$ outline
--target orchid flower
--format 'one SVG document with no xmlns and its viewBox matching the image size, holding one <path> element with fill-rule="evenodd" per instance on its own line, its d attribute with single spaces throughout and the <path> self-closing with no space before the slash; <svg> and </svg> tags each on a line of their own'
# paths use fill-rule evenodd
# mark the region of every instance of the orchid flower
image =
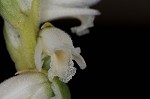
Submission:
<svg viewBox="0 0 150 99">
<path fill-rule="evenodd" d="M 19 75 L 13 77 L 8 79 L 0 84 L 0 99 L 70 99 L 70 93 L 68 88 L 65 84 L 61 82 L 56 78 L 51 82 L 47 79 L 47 76 L 41 73 L 35 72 L 30 72 L 26 73 Z M 63 93 L 62 91 L 62 87 L 60 86 L 63 86 Z"/>
<path fill-rule="evenodd" d="M 77 62 L 81 69 L 84 69 L 86 66 L 86 64 L 83 58 L 80 54 L 80 48 L 74 48 L 72 41 L 69 35 L 63 31 L 57 28 L 53 27 L 49 27 L 45 28 L 40 31 L 37 45 L 35 49 L 35 63 L 36 65 L 38 70 L 40 71 L 42 70 L 43 62 L 43 58 L 47 56 L 50 56 L 51 61 L 49 64 L 48 76 L 51 82 L 53 78 L 53 77 L 58 76 L 62 81 L 67 83 L 72 77 L 73 76 L 74 76 L 76 72 L 76 68 L 75 68 L 72 60 L 74 60 Z"/>
<path fill-rule="evenodd" d="M 50 99 L 50 98 L 52 95 L 52 91 L 50 91 L 51 89 L 49 81 L 44 76 L 43 74 L 33 73 L 29 73 L 25 74 L 13 77 L 7 80 L 0 84 L 0 99 Z"/>
<path fill-rule="evenodd" d="M 100 1 L 98 0 L 41 0 L 41 5 L 40 22 L 42 23 L 48 21 L 50 21 L 62 18 L 66 18 L 70 17 L 79 19 L 81 21 L 81 25 L 76 27 L 72 27 L 71 30 L 73 33 L 77 33 L 78 36 L 83 35 L 87 33 L 89 33 L 88 27 L 89 28 L 94 26 L 93 23 L 95 16 L 100 14 L 100 12 L 96 10 L 88 8 L 91 6 L 98 3 Z"/>
</svg>

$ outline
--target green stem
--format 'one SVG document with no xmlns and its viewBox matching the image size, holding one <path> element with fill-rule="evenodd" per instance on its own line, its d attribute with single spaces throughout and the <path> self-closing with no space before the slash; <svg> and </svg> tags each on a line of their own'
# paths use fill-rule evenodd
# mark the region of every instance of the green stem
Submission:
<svg viewBox="0 0 150 99">
<path fill-rule="evenodd" d="M 30 69 L 35 69 L 34 56 L 34 51 L 36 44 L 36 40 L 38 33 L 37 35 L 39 28 L 39 13 L 40 7 L 39 9 L 40 1 L 38 0 L 32 0 L 32 6 L 30 10 L 26 12 L 22 12 L 19 5 L 18 4 L 17 0 L 0 0 L 0 13 L 4 19 L 5 20 L 4 31 L 4 35 L 7 47 L 8 50 L 12 59 L 15 63 L 17 71 L 20 71 Z M 11 40 L 14 39 L 16 40 Z M 15 44 L 16 43 L 18 44 Z"/>
</svg>

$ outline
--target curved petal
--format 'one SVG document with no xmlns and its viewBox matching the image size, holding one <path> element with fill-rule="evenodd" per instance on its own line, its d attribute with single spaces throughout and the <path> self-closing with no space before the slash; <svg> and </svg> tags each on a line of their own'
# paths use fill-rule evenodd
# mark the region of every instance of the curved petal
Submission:
<svg viewBox="0 0 150 99">
<path fill-rule="evenodd" d="M 91 15 L 87 16 L 77 16 L 77 18 L 81 21 L 81 25 L 80 26 L 72 27 L 71 30 L 73 33 L 77 33 L 78 37 L 79 36 L 89 33 L 88 27 L 89 28 L 94 26 L 93 21 L 94 23 L 95 16 L 91 16 L 93 15 L 89 16 Z"/>
<path fill-rule="evenodd" d="M 81 51 L 80 47 L 77 47 L 73 49 L 76 53 L 80 54 L 81 52 Z"/>
<path fill-rule="evenodd" d="M 78 7 L 91 6 L 98 3 L 100 0 L 48 0 L 49 2 L 49 3 L 57 5 L 65 6 L 69 6 L 70 7 L 71 6 L 76 7 L 74 6 Z"/>
<path fill-rule="evenodd" d="M 41 71 L 42 69 L 43 61 L 42 60 L 42 56 L 43 48 L 41 39 L 39 38 L 35 49 L 34 60 L 35 60 L 35 64 L 38 70 Z"/>
<path fill-rule="evenodd" d="M 69 8 L 59 7 L 55 6 L 57 7 L 51 7 L 48 9 L 44 9 L 46 10 L 41 11 L 41 17 L 40 21 L 41 23 L 47 21 L 49 21 L 61 18 L 71 17 L 76 18 L 76 16 L 80 16 L 91 15 L 98 15 L 101 13 L 98 11 L 93 9 L 83 8 Z"/>
<path fill-rule="evenodd" d="M 72 49 L 72 52 L 73 58 L 77 63 L 80 67 L 81 69 L 85 69 L 86 67 L 86 63 L 82 56 L 80 54 L 78 50 L 80 49 L 78 48 L 79 49 L 74 48 L 76 49 Z"/>
<path fill-rule="evenodd" d="M 95 16 L 95 15 L 99 15 L 100 14 L 99 11 L 91 9 L 85 8 L 69 8 L 57 7 L 53 7 L 55 8 L 51 8 L 51 10 L 45 10 L 41 12 L 41 22 L 47 21 L 50 20 L 50 21 L 53 20 L 67 17 L 71 17 L 79 19 L 81 21 L 81 25 L 76 27 L 71 28 L 71 29 L 73 33 L 77 33 L 77 35 L 80 35 L 78 36 L 83 35 L 89 33 L 88 27 L 89 28 L 94 26 L 93 23 Z"/>
</svg>

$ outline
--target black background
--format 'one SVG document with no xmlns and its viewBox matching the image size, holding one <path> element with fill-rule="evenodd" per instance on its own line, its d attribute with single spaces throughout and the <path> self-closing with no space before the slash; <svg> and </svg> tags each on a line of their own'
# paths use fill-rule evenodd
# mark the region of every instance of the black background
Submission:
<svg viewBox="0 0 150 99">
<path fill-rule="evenodd" d="M 134 86 L 136 85 L 131 82 L 137 77 L 133 75 L 130 75 L 134 70 L 132 66 L 136 65 L 133 62 L 137 52 L 134 47 L 141 43 L 139 40 L 143 38 L 139 36 L 145 33 L 150 33 L 149 27 L 150 25 L 150 0 L 104 0 L 92 8 L 100 10 L 102 14 L 96 17 L 95 22 L 95 27 L 91 28 L 91 32 L 90 34 L 79 37 L 71 33 L 69 29 L 72 26 L 81 24 L 76 20 L 67 19 L 54 21 L 52 22 L 55 26 L 60 28 L 64 30 L 70 34 L 74 42 L 75 47 L 81 47 L 82 52 L 81 54 L 85 59 L 87 63 L 87 68 L 84 70 L 80 70 L 76 63 L 75 65 L 78 69 L 76 74 L 73 78 L 68 84 L 70 88 L 72 96 L 72 99 L 85 99 L 85 97 L 92 99 L 99 99 L 103 97 L 107 98 L 108 97 L 115 98 L 119 97 L 120 98 L 127 97 L 132 94 L 133 95 L 132 91 L 135 90 Z M 3 21 L 0 17 L 0 28 L 1 26 L 0 33 L 0 82 L 14 75 L 15 71 L 14 64 L 11 60 L 7 51 L 6 50 L 5 42 L 3 38 L 2 28 L 3 26 Z M 129 86 L 133 86 L 130 89 Z"/>
</svg>

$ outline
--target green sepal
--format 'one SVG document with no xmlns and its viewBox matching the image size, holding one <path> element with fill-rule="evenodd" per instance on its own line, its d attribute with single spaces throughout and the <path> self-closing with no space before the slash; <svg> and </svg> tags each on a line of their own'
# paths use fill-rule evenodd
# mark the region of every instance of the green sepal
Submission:
<svg viewBox="0 0 150 99">
<path fill-rule="evenodd" d="M 59 78 L 58 77 L 54 77 L 53 82 L 52 80 L 52 85 L 55 89 L 55 90 L 52 88 L 55 95 L 56 99 L 58 98 L 59 99 L 71 99 L 71 95 L 68 85 L 59 80 Z M 55 91 L 56 91 L 56 92 L 55 93 Z"/>
</svg>

